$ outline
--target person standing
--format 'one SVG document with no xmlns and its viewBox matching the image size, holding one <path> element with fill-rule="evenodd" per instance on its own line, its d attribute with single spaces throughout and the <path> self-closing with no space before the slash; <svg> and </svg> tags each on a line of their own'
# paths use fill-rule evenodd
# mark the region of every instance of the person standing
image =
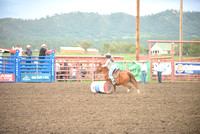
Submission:
<svg viewBox="0 0 200 134">
<path fill-rule="evenodd" d="M 142 60 L 142 63 L 139 63 L 135 61 L 135 63 L 139 65 L 141 68 L 141 73 L 142 71 L 141 76 L 141 80 L 143 84 L 146 84 L 146 80 L 147 70 L 147 64 L 146 66 L 145 61 Z"/>
<path fill-rule="evenodd" d="M 31 48 L 30 50 L 30 45 L 27 45 L 26 50 L 22 52 L 26 55 L 27 55 L 26 59 L 31 59 L 32 53 Z M 26 61 L 26 63 L 31 63 L 31 61 Z"/>
<path fill-rule="evenodd" d="M 16 48 L 15 49 L 15 50 L 19 50 L 19 55 L 17 56 L 22 56 L 22 53 L 23 49 L 22 49 L 20 44 L 18 44 Z"/>
<path fill-rule="evenodd" d="M 42 46 L 41 44 L 41 50 L 40 48 L 39 56 L 43 56 L 44 57 L 39 57 L 39 59 L 45 59 L 44 55 L 45 56 L 46 56 L 45 52 L 47 51 L 46 46 L 44 43 Z M 41 63 L 45 63 L 43 62 L 45 61 L 41 62 Z"/>
<path fill-rule="evenodd" d="M 162 75 L 163 67 L 161 63 L 160 64 L 160 60 L 158 60 L 157 70 L 158 80 L 158 81 L 161 85 L 162 81 Z"/>
<path fill-rule="evenodd" d="M 76 80 L 75 81 L 76 77 L 76 73 L 77 71 L 75 66 L 74 66 L 71 71 L 72 77 L 72 82 L 75 82 Z"/>
</svg>

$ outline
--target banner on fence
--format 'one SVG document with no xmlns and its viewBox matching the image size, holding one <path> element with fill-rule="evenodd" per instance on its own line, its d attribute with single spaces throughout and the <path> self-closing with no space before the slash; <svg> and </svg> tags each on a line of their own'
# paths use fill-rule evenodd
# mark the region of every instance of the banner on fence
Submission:
<svg viewBox="0 0 200 134">
<path fill-rule="evenodd" d="M 125 70 L 129 70 L 135 77 L 137 81 L 141 81 L 141 72 L 142 74 L 141 70 L 141 67 L 137 64 L 133 62 L 124 63 L 126 62 L 122 63 L 124 62 L 116 62 L 118 69 L 119 67 L 122 71 L 123 69 Z M 147 65 L 147 70 L 146 81 L 150 81 L 150 62 L 148 61 L 144 63 Z"/>
<path fill-rule="evenodd" d="M 180 62 L 182 63 L 178 62 L 175 62 L 175 74 L 181 75 L 184 74 L 200 74 L 200 63 L 188 63 Z"/>
<path fill-rule="evenodd" d="M 24 73 L 26 74 L 21 74 L 21 81 L 24 82 L 50 82 L 51 80 L 51 78 L 50 73 L 37 73 L 39 74 L 35 73 Z"/>
<path fill-rule="evenodd" d="M 171 63 L 169 62 L 161 62 L 160 65 L 162 66 L 163 70 L 162 71 L 162 75 L 171 75 Z M 153 63 L 154 69 L 153 74 L 156 75 L 157 75 L 157 70 L 156 72 L 158 65 L 159 64 L 155 62 Z"/>
<path fill-rule="evenodd" d="M 0 81 L 3 82 L 14 82 L 15 80 L 15 75 L 13 74 L 0 74 Z"/>
</svg>

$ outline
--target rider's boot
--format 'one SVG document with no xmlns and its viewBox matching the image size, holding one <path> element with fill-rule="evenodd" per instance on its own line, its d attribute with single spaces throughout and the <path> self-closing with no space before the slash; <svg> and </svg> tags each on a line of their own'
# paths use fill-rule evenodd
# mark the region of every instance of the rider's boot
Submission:
<svg viewBox="0 0 200 134">
<path fill-rule="evenodd" d="M 114 81 L 112 81 L 112 84 L 115 85 L 117 83 Z"/>
</svg>

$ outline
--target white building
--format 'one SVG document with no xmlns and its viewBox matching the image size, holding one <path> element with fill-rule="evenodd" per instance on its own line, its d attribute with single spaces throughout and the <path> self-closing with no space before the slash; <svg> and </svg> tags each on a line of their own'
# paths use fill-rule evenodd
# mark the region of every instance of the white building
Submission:
<svg viewBox="0 0 200 134">
<path fill-rule="evenodd" d="M 72 54 L 84 54 L 85 52 L 86 51 L 82 48 L 80 47 L 60 47 L 60 51 L 61 53 Z"/>
<path fill-rule="evenodd" d="M 88 54 L 99 54 L 99 50 L 92 48 L 88 48 L 87 51 Z"/>
<path fill-rule="evenodd" d="M 171 54 L 171 43 L 157 43 L 153 45 L 151 49 L 151 54 L 154 55 L 170 54 Z"/>
</svg>

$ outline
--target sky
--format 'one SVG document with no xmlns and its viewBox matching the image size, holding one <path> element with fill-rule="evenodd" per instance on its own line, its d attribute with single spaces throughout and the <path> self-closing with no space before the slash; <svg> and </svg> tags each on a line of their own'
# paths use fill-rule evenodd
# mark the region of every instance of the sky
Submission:
<svg viewBox="0 0 200 134">
<path fill-rule="evenodd" d="M 132 15 L 136 16 L 136 0 L 0 0 L 0 18 L 9 18 L 34 19 L 38 18 L 37 19 L 48 16 L 53 16 L 51 15 L 57 14 L 73 12 L 79 11 L 82 12 L 93 12 L 101 14 L 109 14 L 117 12 L 123 12 Z M 180 0 L 140 0 L 140 16 L 149 15 L 153 14 L 170 9 L 179 10 L 180 8 Z M 200 11 L 200 0 L 183 0 L 183 11 Z"/>
</svg>

